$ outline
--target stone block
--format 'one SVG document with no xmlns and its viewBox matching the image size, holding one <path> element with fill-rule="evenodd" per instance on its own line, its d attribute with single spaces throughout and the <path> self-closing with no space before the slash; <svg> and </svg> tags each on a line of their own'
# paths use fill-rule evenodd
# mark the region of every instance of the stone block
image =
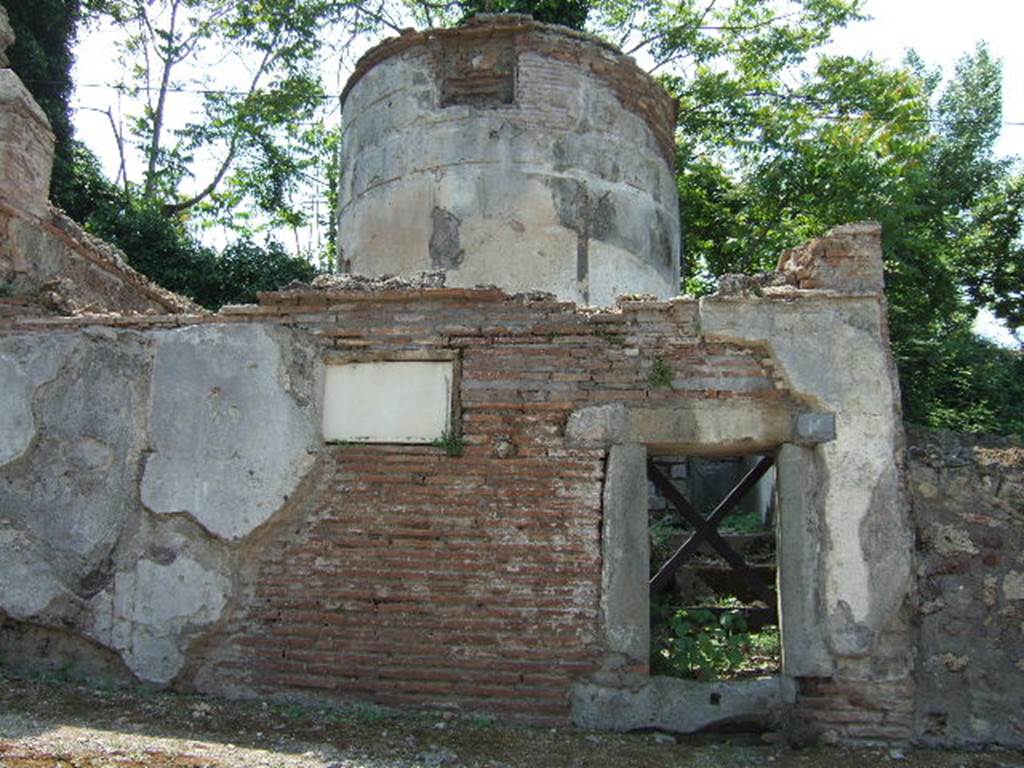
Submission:
<svg viewBox="0 0 1024 768">
<path fill-rule="evenodd" d="M 49 186 L 54 150 L 54 136 L 45 114 L 13 71 L 9 69 L 0 69 L 0 197 L 10 204 L 36 216 L 43 217 L 48 215 Z"/>
<path fill-rule="evenodd" d="M 836 437 L 836 419 L 834 413 L 805 412 L 794 415 L 793 430 L 793 442 L 800 445 L 812 445 L 833 441 Z"/>
<path fill-rule="evenodd" d="M 782 718 L 785 704 L 790 695 L 782 678 L 770 677 L 742 681 L 702 682 L 665 677 L 651 677 L 647 683 L 637 688 L 619 688 L 580 683 L 573 687 L 571 697 L 571 715 L 573 723 L 580 727 L 621 732 L 650 729 L 679 733 L 693 733 L 719 725 L 745 724 L 766 727 L 777 726 Z"/>
<path fill-rule="evenodd" d="M 787 675 L 795 677 L 830 677 L 833 672 L 833 663 L 823 630 L 823 609 L 816 591 L 808 586 L 821 581 L 824 565 L 822 555 L 823 527 L 820 510 L 815 506 L 816 490 L 822 482 L 813 448 L 784 444 L 776 459 L 779 509 L 777 555 L 779 599 L 783 667 Z"/>
<path fill-rule="evenodd" d="M 604 526 L 602 568 L 602 608 L 606 646 L 609 652 L 623 655 L 632 663 L 647 662 L 650 649 L 650 632 L 648 588 L 649 569 L 648 492 L 645 448 L 641 445 L 612 445 L 608 459 L 603 496 Z"/>
</svg>

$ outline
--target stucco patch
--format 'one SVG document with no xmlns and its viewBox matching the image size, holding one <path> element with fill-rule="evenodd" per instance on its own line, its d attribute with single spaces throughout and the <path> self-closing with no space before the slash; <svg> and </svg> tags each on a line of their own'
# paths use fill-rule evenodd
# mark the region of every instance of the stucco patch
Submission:
<svg viewBox="0 0 1024 768">
<path fill-rule="evenodd" d="M 0 528 L 0 552 L 4 553 L 0 559 L 0 610 L 16 619 L 27 619 L 35 616 L 44 610 L 54 598 L 65 592 L 64 587 L 52 571 L 50 554 L 27 533 L 9 528 Z"/>
<path fill-rule="evenodd" d="M 112 339 L 77 339 L 69 336 L 35 337 L 23 343 L 38 349 L 39 356 L 21 369 L 31 373 L 21 378 L 22 406 L 32 409 L 31 448 L 19 461 L 0 470 L 0 509 L 7 510 L 11 521 L 60 554 L 59 571 L 72 580 L 87 573 L 108 555 L 126 523 L 138 511 L 137 473 L 145 441 L 144 410 L 148 393 L 148 348 L 139 335 L 127 333 Z"/>
<path fill-rule="evenodd" d="M 100 642 L 119 652 L 128 667 L 142 680 L 162 684 L 170 682 L 186 662 L 184 652 L 191 633 L 218 620 L 226 604 L 231 582 L 223 575 L 208 569 L 188 556 L 181 556 L 166 565 L 147 559 L 139 560 L 134 570 L 117 574 L 111 588 L 94 598 L 94 623 L 90 634 Z"/>
<path fill-rule="evenodd" d="M 32 409 L 33 398 L 38 387 L 54 378 L 72 343 L 68 336 L 52 336 L 44 340 L 15 337 L 0 340 L 0 466 L 20 458 L 29 447 L 36 433 L 36 427 Z"/>
<path fill-rule="evenodd" d="M 1012 571 L 1004 576 L 1003 583 L 1003 589 L 1004 595 L 1007 600 L 1024 600 L 1024 573 Z"/>
<path fill-rule="evenodd" d="M 224 539 L 241 539 L 269 518 L 286 500 L 313 462 L 310 454 L 316 435 L 311 404 L 303 408 L 281 384 L 282 349 L 262 326 L 222 325 L 184 328 L 157 334 L 150 423 L 152 453 L 147 462 L 142 483 L 142 502 L 156 513 L 188 513 L 212 533 Z"/>
</svg>

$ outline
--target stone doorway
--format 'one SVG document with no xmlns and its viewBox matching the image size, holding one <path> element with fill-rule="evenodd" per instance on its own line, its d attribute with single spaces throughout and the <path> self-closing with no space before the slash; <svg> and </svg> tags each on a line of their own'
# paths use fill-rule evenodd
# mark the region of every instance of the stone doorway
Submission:
<svg viewBox="0 0 1024 768">
<path fill-rule="evenodd" d="M 709 441 L 680 428 L 694 424 L 670 408 L 659 414 L 634 411 L 626 425 L 617 422 L 613 427 L 642 439 L 610 445 L 603 494 L 604 523 L 603 527 L 602 608 L 604 638 L 609 652 L 603 668 L 589 681 L 578 684 L 573 691 L 573 720 L 586 727 L 620 730 L 656 729 L 684 733 L 723 727 L 770 727 L 780 722 L 796 700 L 795 678 L 829 676 L 833 662 L 819 621 L 822 583 L 820 569 L 823 540 L 819 526 L 820 444 L 829 442 L 834 434 L 829 414 L 794 414 L 783 428 L 778 415 L 751 409 L 733 413 L 729 421 L 708 432 Z M 705 457 L 768 455 L 776 457 L 773 511 L 775 518 L 779 624 L 781 629 L 781 672 L 745 680 L 697 681 L 658 675 L 649 665 L 651 644 L 650 551 L 648 460 L 666 456 Z"/>
</svg>

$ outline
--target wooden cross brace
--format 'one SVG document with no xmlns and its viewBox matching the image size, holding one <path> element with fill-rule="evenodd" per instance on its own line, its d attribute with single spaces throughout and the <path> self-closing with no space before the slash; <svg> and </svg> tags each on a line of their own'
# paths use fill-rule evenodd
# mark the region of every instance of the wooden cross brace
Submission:
<svg viewBox="0 0 1024 768">
<path fill-rule="evenodd" d="M 756 595 L 770 607 L 775 605 L 774 594 L 747 565 L 743 558 L 717 533 L 717 528 L 743 497 L 764 475 L 774 465 L 774 456 L 765 456 L 741 480 L 705 519 L 675 487 L 671 481 L 650 458 L 647 462 L 647 475 L 662 495 L 695 530 L 650 580 L 650 590 L 652 594 L 667 584 L 679 567 L 692 557 L 704 541 L 714 548 L 726 561 L 751 587 Z"/>
</svg>

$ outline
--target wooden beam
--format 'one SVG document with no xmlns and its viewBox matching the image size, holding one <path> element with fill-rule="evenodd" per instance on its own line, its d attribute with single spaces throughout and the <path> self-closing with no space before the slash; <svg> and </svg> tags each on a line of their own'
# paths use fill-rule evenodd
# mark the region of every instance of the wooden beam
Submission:
<svg viewBox="0 0 1024 768">
<path fill-rule="evenodd" d="M 678 568 L 691 557 L 705 540 L 712 546 L 741 577 L 749 583 L 754 593 L 770 607 L 775 605 L 775 595 L 747 566 L 744 560 L 717 532 L 717 526 L 739 501 L 756 483 L 772 465 L 775 460 L 771 457 L 765 457 L 752 469 L 715 509 L 707 519 L 702 517 L 655 464 L 651 459 L 647 462 L 648 476 L 664 497 L 694 529 L 694 533 L 669 559 L 650 580 L 650 590 L 652 594 L 667 584 Z"/>
</svg>

